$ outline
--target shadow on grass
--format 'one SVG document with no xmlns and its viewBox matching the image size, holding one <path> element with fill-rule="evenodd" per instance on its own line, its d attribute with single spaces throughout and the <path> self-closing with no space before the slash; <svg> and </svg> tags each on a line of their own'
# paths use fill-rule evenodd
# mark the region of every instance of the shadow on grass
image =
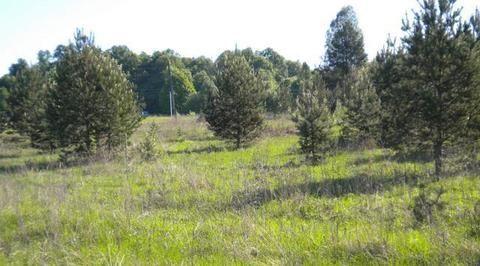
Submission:
<svg viewBox="0 0 480 266">
<path fill-rule="evenodd" d="M 229 142 L 219 142 L 221 143 L 217 143 L 208 145 L 201 147 L 187 148 L 182 150 L 176 151 L 167 151 L 167 154 L 171 155 L 180 154 L 205 153 L 226 152 L 230 152 L 246 150 L 254 146 L 254 142 L 246 144 L 245 144 L 239 148 L 236 148 L 235 145 Z"/>
<path fill-rule="evenodd" d="M 0 174 L 12 174 L 35 170 L 52 170 L 64 168 L 66 167 L 59 162 L 57 161 L 42 161 L 40 162 L 25 162 L 24 164 L 20 164 L 4 166 L 0 166 Z"/>
<path fill-rule="evenodd" d="M 106 159 L 96 158 L 78 158 L 78 159 L 70 161 L 66 164 L 58 160 L 47 160 L 32 162 L 34 161 L 27 161 L 23 163 L 11 165 L 4 166 L 0 164 L 0 174 L 13 174 L 25 172 L 30 171 L 36 171 L 64 169 L 91 164 L 91 163 L 102 162 L 108 161 Z"/>
<path fill-rule="evenodd" d="M 172 143 L 182 142 L 185 141 L 204 142 L 206 142 L 218 140 L 219 139 L 214 136 L 190 136 L 184 135 L 186 136 L 179 136 L 169 137 L 165 138 L 165 142 Z"/>
<path fill-rule="evenodd" d="M 251 164 L 249 164 L 251 169 L 255 171 L 272 171 L 284 169 L 298 169 L 302 167 L 309 166 L 308 162 L 300 162 L 289 160 L 291 161 L 285 162 L 287 163 L 277 165 L 273 165 L 259 161 L 255 161 Z"/>
<path fill-rule="evenodd" d="M 171 155 L 182 154 L 190 154 L 195 153 L 199 154 L 206 153 L 223 152 L 228 151 L 234 151 L 235 149 L 231 147 L 219 146 L 215 146 L 211 145 L 211 146 L 202 147 L 177 151 L 167 151 L 167 154 Z"/>
<path fill-rule="evenodd" d="M 380 155 L 375 155 L 371 157 L 365 158 L 360 158 L 354 161 L 354 164 L 357 165 L 377 163 L 388 161 L 400 163 L 427 163 L 432 161 L 433 159 L 431 155 L 427 153 L 395 153 L 397 154 L 389 155 L 382 154 Z"/>
<path fill-rule="evenodd" d="M 0 154 L 0 160 L 5 159 L 14 159 L 22 157 L 20 156 L 22 155 L 14 154 Z"/>
<path fill-rule="evenodd" d="M 298 184 L 286 185 L 272 190 L 264 188 L 252 191 L 244 191 L 234 194 L 232 200 L 232 207 L 238 209 L 248 206 L 258 207 L 271 201 L 288 199 L 297 194 L 302 194 L 320 197 L 340 197 L 349 194 L 372 194 L 385 191 L 395 186 L 407 185 L 408 186 L 416 186 L 420 184 L 430 183 L 436 180 L 432 177 L 425 177 L 413 174 L 398 173 L 393 176 L 388 178 L 376 176 L 360 175 L 347 178 L 337 179 L 328 179 L 316 182 L 310 182 Z"/>
</svg>

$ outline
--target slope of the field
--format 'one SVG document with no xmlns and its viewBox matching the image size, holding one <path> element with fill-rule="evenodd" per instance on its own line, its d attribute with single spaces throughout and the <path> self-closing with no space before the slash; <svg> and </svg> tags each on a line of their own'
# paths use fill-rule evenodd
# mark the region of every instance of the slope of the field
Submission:
<svg viewBox="0 0 480 266">
<path fill-rule="evenodd" d="M 181 117 L 175 122 L 168 118 L 148 118 L 132 139 L 128 153 L 119 155 L 113 160 L 99 160 L 75 166 L 61 167 L 55 154 L 39 153 L 13 135 L 2 134 L 0 141 L 0 264 L 106 265 L 223 264 L 326 264 L 374 264 L 435 265 L 458 264 L 477 265 L 480 261 L 480 177 L 473 174 L 453 174 L 438 181 L 428 174 L 433 166 L 430 162 L 396 160 L 388 150 L 345 151 L 337 153 L 318 166 L 306 165 L 300 155 L 293 125 L 286 119 L 269 120 L 263 137 L 248 148 L 236 151 L 213 137 L 204 124 L 191 117 Z M 151 123 L 158 124 L 162 154 L 154 161 L 143 161 L 137 149 Z M 442 188 L 444 192 L 436 202 L 437 193 Z M 422 192 L 427 198 L 422 201 L 418 197 Z"/>
</svg>

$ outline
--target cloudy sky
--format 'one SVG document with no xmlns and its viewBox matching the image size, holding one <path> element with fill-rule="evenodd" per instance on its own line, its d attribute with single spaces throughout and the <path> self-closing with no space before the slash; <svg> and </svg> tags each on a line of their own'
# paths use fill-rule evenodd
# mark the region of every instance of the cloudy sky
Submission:
<svg viewBox="0 0 480 266">
<path fill-rule="evenodd" d="M 366 49 L 371 59 L 382 48 L 388 35 L 401 36 L 401 19 L 419 6 L 416 0 L 341 0 L 331 1 L 309 0 L 181 0 L 56 0 L 0 0 L 0 75 L 8 72 L 8 67 L 19 58 L 24 58 L 31 63 L 35 63 L 37 51 L 46 49 L 52 50 L 59 44 L 67 44 L 77 27 L 95 33 L 96 43 L 105 50 L 114 45 L 125 44 L 134 52 L 150 52 L 170 48 L 184 56 L 198 56 L 203 55 L 214 59 L 223 51 L 228 49 L 252 47 L 256 51 L 270 46 L 289 59 L 304 61 L 313 66 L 320 65 L 324 51 L 325 35 L 331 21 L 342 6 L 352 5 L 357 13 L 360 26 L 364 34 Z M 458 0 L 458 6 L 464 6 L 463 17 L 468 18 L 480 4 L 477 0 Z"/>
</svg>

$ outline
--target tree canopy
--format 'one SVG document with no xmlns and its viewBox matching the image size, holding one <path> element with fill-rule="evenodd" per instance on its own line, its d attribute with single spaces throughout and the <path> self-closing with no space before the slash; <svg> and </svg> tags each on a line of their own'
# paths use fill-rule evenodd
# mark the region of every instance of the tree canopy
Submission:
<svg viewBox="0 0 480 266">
<path fill-rule="evenodd" d="M 367 61 L 367 55 L 364 50 L 364 41 L 362 32 L 358 26 L 358 22 L 356 14 L 352 6 L 346 6 L 339 11 L 335 19 L 331 22 L 329 30 L 327 31 L 325 61 L 327 70 L 335 72 L 340 76 L 344 76 L 355 68 L 364 65 Z"/>
</svg>

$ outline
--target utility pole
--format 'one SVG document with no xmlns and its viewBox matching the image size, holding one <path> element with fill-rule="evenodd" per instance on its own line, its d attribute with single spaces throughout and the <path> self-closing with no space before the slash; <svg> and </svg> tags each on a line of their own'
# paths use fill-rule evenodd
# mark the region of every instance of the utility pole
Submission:
<svg viewBox="0 0 480 266">
<path fill-rule="evenodd" d="M 169 81 L 169 91 L 170 109 L 170 114 L 172 118 L 175 114 L 175 118 L 177 117 L 175 105 L 174 91 L 173 86 L 172 76 L 170 64 L 170 60 L 168 57 L 168 63 Z"/>
</svg>

